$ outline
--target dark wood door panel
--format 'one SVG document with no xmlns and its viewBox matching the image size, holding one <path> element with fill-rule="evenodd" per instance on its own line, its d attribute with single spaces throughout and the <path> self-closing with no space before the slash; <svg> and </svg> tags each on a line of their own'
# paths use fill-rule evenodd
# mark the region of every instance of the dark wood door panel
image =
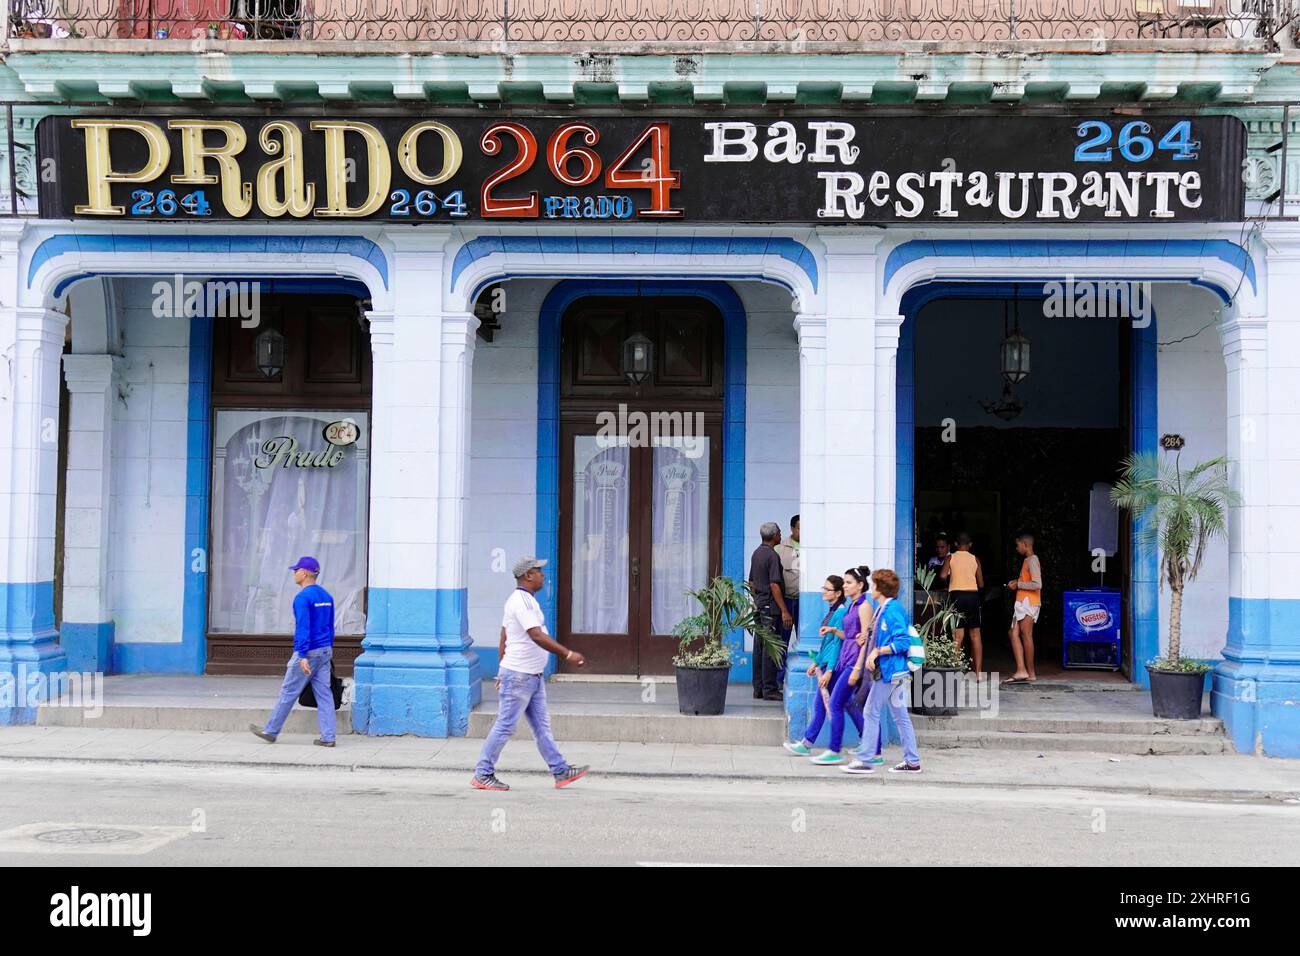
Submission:
<svg viewBox="0 0 1300 956">
<path fill-rule="evenodd" d="M 670 675 L 678 641 L 666 634 L 653 634 L 653 568 L 655 449 L 647 442 L 628 449 L 629 498 L 628 553 L 619 570 L 620 590 L 625 584 L 629 606 L 626 634 L 575 633 L 573 625 L 575 529 L 575 468 L 574 443 L 577 436 L 598 434 L 609 413 L 680 413 L 701 414 L 710 445 L 708 476 L 708 575 L 719 573 L 721 552 L 723 343 L 721 315 L 707 301 L 672 296 L 657 298 L 587 299 L 575 304 L 562 322 L 560 529 L 559 567 L 551 577 L 558 588 L 557 633 L 561 642 L 583 653 L 588 662 L 579 672 L 602 674 Z M 655 368 L 650 380 L 635 388 L 626 382 L 620 371 L 623 340 L 638 331 L 655 343 Z M 576 668 L 559 662 L 561 672 L 578 672 Z"/>
</svg>

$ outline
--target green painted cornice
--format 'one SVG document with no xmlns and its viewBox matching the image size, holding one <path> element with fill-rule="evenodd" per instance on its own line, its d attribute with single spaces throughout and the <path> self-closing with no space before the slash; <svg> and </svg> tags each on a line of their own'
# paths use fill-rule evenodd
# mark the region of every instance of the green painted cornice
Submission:
<svg viewBox="0 0 1300 956">
<path fill-rule="evenodd" d="M 146 53 L 140 41 L 11 40 L 4 58 L 0 88 L 8 99 L 250 102 L 373 101 L 495 105 L 594 104 L 731 105 L 944 102 L 958 103 L 1185 99 L 1235 102 L 1252 99 L 1281 57 L 1235 41 L 1184 41 L 1159 45 L 1115 42 L 1103 45 L 1049 41 L 998 48 L 916 43 L 851 51 L 846 44 L 810 44 L 796 52 L 787 45 L 748 45 L 743 52 L 712 43 L 707 50 L 653 50 L 645 43 L 637 51 L 567 53 L 516 46 L 430 53 L 430 44 L 362 44 L 152 40 Z"/>
</svg>

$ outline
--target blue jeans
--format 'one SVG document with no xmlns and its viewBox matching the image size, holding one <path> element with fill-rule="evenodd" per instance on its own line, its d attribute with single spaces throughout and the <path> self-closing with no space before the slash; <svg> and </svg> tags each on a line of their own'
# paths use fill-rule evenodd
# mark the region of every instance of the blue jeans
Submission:
<svg viewBox="0 0 1300 956">
<path fill-rule="evenodd" d="M 306 658 L 312 672 L 309 678 L 299 666 L 300 656 L 295 652 L 290 658 L 278 700 L 270 717 L 264 727 L 264 732 L 274 736 L 279 734 L 291 710 L 307 682 L 311 681 L 317 703 L 318 722 L 322 741 L 334 741 L 336 734 L 336 718 L 333 694 L 330 686 L 332 647 L 322 647 L 307 652 Z"/>
<path fill-rule="evenodd" d="M 912 765 L 919 765 L 920 761 L 915 734 L 909 711 L 911 674 L 898 674 L 891 683 L 887 684 L 882 680 L 873 681 L 866 705 L 864 740 L 879 738 L 882 709 L 887 706 L 898 729 L 905 761 Z M 859 759 L 867 760 L 870 756 L 865 745 L 858 752 Z"/>
<path fill-rule="evenodd" d="M 538 749 L 554 776 L 565 772 L 569 766 L 559 751 L 552 734 L 542 676 L 525 674 L 502 668 L 497 675 L 500 683 L 498 716 L 484 743 L 476 769 L 477 776 L 487 776 L 494 773 L 496 763 L 505 745 L 514 733 L 521 715 L 525 716 L 533 732 Z"/>
<path fill-rule="evenodd" d="M 856 688 L 847 682 L 853 668 L 845 667 L 833 673 L 830 685 L 830 738 L 827 748 L 833 752 L 839 752 L 843 745 L 845 714 L 851 719 L 857 731 L 862 735 L 864 728 L 862 713 L 852 704 Z M 805 734 L 805 743 L 811 747 L 820 733 L 826 716 L 820 691 L 816 691 L 813 718 Z M 880 752 L 878 742 L 876 752 Z"/>
</svg>

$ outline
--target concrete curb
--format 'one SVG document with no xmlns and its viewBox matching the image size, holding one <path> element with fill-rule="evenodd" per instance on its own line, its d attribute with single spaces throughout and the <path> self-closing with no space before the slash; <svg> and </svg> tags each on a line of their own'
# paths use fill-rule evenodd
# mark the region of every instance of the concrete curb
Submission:
<svg viewBox="0 0 1300 956">
<path fill-rule="evenodd" d="M 1179 799 L 1224 802 L 1248 802 L 1266 804 L 1300 801 L 1300 791 L 1153 787 L 1144 785 L 1045 783 L 1016 781 L 936 779 L 932 776 L 908 785 L 931 789 L 941 786 L 968 789 L 987 789 L 1001 786 L 1050 791 L 1072 791 L 1140 795 Z M 6 762 L 38 763 L 45 762 L 142 767 L 161 765 L 197 769 L 215 767 L 249 769 L 323 770 L 352 772 L 365 771 L 391 771 L 405 774 L 439 772 L 473 773 L 474 764 L 432 766 L 427 764 L 400 765 L 364 762 L 346 764 L 312 761 L 273 763 L 237 759 L 227 760 L 198 760 L 159 758 L 98 758 L 82 756 L 0 755 L 0 767 Z M 641 770 L 593 769 L 593 775 L 635 779 L 651 779 L 812 782 L 822 785 L 841 778 L 827 774 L 811 776 L 769 775 L 718 770 L 653 772 Z M 547 777 L 547 771 L 530 769 L 511 769 L 509 776 Z"/>
</svg>

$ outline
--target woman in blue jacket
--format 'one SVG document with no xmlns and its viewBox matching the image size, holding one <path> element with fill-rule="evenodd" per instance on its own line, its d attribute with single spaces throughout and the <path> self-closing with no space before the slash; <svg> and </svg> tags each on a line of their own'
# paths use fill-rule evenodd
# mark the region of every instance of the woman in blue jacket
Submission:
<svg viewBox="0 0 1300 956">
<path fill-rule="evenodd" d="M 876 604 L 873 633 L 874 645 L 867 655 L 864 666 L 867 672 L 874 674 L 864 717 L 863 741 L 874 741 L 879 733 L 882 709 L 887 706 L 899 731 L 905 761 L 889 769 L 895 773 L 920 773 L 921 769 L 915 734 L 908 709 L 910 684 L 910 675 L 907 659 L 911 643 L 906 615 L 897 599 L 900 587 L 899 578 L 893 570 L 879 569 L 871 575 L 872 597 Z M 874 773 L 867 748 L 858 750 L 857 758 L 841 769 L 854 775 Z"/>
</svg>

